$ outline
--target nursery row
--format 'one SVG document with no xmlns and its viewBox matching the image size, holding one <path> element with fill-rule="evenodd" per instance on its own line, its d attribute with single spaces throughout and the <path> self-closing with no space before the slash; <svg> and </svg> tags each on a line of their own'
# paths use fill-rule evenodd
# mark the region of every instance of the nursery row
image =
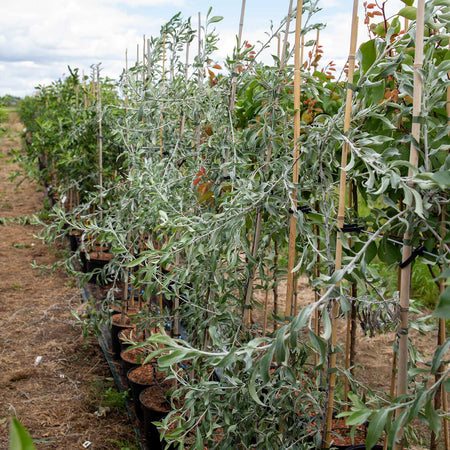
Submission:
<svg viewBox="0 0 450 450">
<path fill-rule="evenodd" d="M 338 443 L 344 426 L 357 434 L 362 427 L 367 449 L 384 439 L 388 448 L 400 447 L 414 439 L 413 420 L 420 418 L 431 431 L 431 447 L 443 433 L 448 448 L 448 430 L 440 418 L 447 417 L 444 381 L 447 375 L 445 321 L 450 315 L 449 258 L 446 208 L 449 184 L 449 1 L 430 0 L 416 8 L 407 0 L 399 14 L 387 19 L 383 5 L 364 2 L 369 39 L 357 49 L 354 33 L 347 67 L 338 75 L 333 62 L 322 68 L 319 34 L 324 25 L 313 22 L 319 1 L 304 0 L 267 34 L 267 42 L 254 45 L 238 37 L 235 52 L 220 64 L 213 59 L 219 40 L 213 25 L 222 19 L 209 11 L 196 26 L 178 14 L 162 27 L 160 35 L 145 40 L 141 60 L 125 68 L 119 80 L 102 79 L 99 64 L 88 77 L 70 68 L 70 75 L 47 86 L 38 86 L 36 96 L 21 101 L 21 116 L 26 128 L 26 152 L 21 156 L 30 174 L 46 185 L 53 207 L 41 237 L 48 242 L 68 234 L 73 248 L 61 262 L 83 280 L 102 284 L 107 293 L 100 308 L 93 308 L 85 323 L 99 329 L 106 323 L 133 324 L 136 335 L 144 339 L 133 347 L 145 350 L 166 371 L 170 411 L 161 424 L 165 441 L 200 448 L 327 448 Z M 357 318 L 365 335 L 398 331 L 393 347 L 393 387 L 390 392 L 377 391 L 355 378 Z M 429 279 L 438 284 L 433 308 L 439 322 L 439 336 L 430 365 L 422 364 L 407 330 L 414 327 L 430 334 L 435 320 L 409 314 L 411 273 L 417 264 L 429 268 Z M 261 54 L 277 38 L 280 47 L 271 64 L 262 62 Z M 308 279 L 310 298 L 307 305 L 300 305 L 298 280 Z M 340 343 L 337 330 L 344 325 L 348 329 Z M 353 31 L 357 29 L 355 0 Z M 295 33 L 289 31 L 296 17 Z"/>
</svg>

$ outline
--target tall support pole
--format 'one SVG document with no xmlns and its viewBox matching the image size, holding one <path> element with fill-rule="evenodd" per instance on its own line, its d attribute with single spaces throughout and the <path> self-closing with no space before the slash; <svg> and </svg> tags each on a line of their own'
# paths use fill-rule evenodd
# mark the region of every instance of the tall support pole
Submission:
<svg viewBox="0 0 450 450">
<path fill-rule="evenodd" d="M 243 318 L 246 325 L 249 326 L 251 322 L 251 301 L 256 270 L 256 265 L 253 265 L 245 293 Z M 261 232 L 262 220 L 262 211 L 259 206 L 256 211 L 255 228 L 252 243 L 251 251 L 253 259 L 256 260 L 258 252 Z M 286 58 L 286 52 L 292 8 L 293 0 L 290 0 L 288 15 L 286 23 L 286 27 L 285 36 L 283 44 L 283 50 L 280 62 L 280 73 L 283 70 Z M 267 146 L 265 158 L 265 164 L 263 170 L 264 178 L 267 175 L 271 159 L 272 148 L 272 144 L 270 141 Z M 281 90 L 282 85 L 280 84 L 277 91 L 273 109 L 269 116 L 269 122 L 272 121 L 274 112 L 278 105 L 278 100 Z"/>
<path fill-rule="evenodd" d="M 242 0 L 239 27 L 237 39 L 237 50 L 239 51 L 241 47 L 242 43 L 242 36 L 246 4 L 246 0 Z M 236 90 L 237 78 L 236 76 L 233 76 L 231 84 L 231 92 L 230 97 L 229 108 L 232 113 L 233 109 L 234 111 Z"/>
<path fill-rule="evenodd" d="M 246 4 L 246 0 L 242 0 L 239 26 L 237 40 L 237 51 L 239 51 L 241 47 L 242 40 L 242 36 Z M 234 110 L 236 93 L 237 78 L 234 74 L 231 81 L 231 86 L 229 102 L 229 113 L 231 117 Z M 227 164 L 229 160 L 230 154 L 229 148 L 226 148 L 225 152 L 224 163 Z M 224 175 L 227 176 L 228 174 L 228 170 L 226 167 L 224 170 Z M 237 64 L 234 64 L 233 72 L 236 72 Z"/>
<path fill-rule="evenodd" d="M 97 66 L 97 82 L 98 120 L 98 128 L 99 132 L 98 143 L 98 149 L 99 179 L 99 202 L 100 218 L 100 222 L 104 221 L 103 220 L 103 212 L 102 207 L 103 201 L 102 196 L 103 198 L 103 148 L 102 143 L 103 139 L 102 132 L 102 112 L 101 93 L 100 70 L 100 63 Z"/>
<path fill-rule="evenodd" d="M 151 65 L 151 56 L 150 43 L 150 39 L 147 39 L 147 78 L 150 79 L 151 77 L 152 66 Z"/>
<path fill-rule="evenodd" d="M 142 76 L 143 90 L 144 92 L 144 88 L 146 73 L 145 69 L 146 63 L 145 65 L 146 47 L 146 38 L 144 33 L 143 38 L 142 57 Z"/>
<path fill-rule="evenodd" d="M 329 344 L 329 360 L 328 391 L 325 428 L 324 433 L 324 448 L 329 448 L 332 437 L 331 431 L 334 405 L 334 401 L 336 381 L 336 371 L 337 323 L 336 323 L 339 310 L 339 305 L 337 301 L 333 301 L 331 316 L 331 336 Z M 346 170 L 349 148 L 348 143 L 344 142 L 342 149 L 341 161 L 340 178 L 339 204 L 337 222 L 338 229 L 336 241 L 336 254 L 335 271 L 342 269 L 342 242 L 343 236 L 340 230 L 343 228 L 345 215 L 346 184 L 347 174 Z M 358 25 L 358 0 L 354 0 L 353 6 L 352 19 L 351 37 L 349 57 L 348 83 L 346 95 L 346 103 L 344 119 L 344 134 L 348 132 L 350 125 L 352 105 L 353 92 L 352 88 L 354 75 Z"/>
<path fill-rule="evenodd" d="M 202 77 L 202 67 L 200 67 L 201 53 L 201 14 L 199 11 L 198 16 L 198 48 L 197 52 L 199 61 L 198 73 L 197 86 L 200 92 L 203 80 Z M 197 124 L 195 130 L 196 141 L 196 145 L 197 151 L 200 146 L 200 126 L 201 125 Z"/>
<path fill-rule="evenodd" d="M 293 168 L 293 183 L 297 185 L 299 177 L 299 164 L 300 146 L 299 141 L 301 128 L 301 101 L 300 97 L 301 93 L 301 32 L 303 0 L 297 0 L 296 30 L 295 35 L 294 72 L 294 108 L 295 112 L 294 121 L 294 137 Z M 295 263 L 296 253 L 295 247 L 297 232 L 297 220 L 294 213 L 297 207 L 297 191 L 295 187 L 291 193 L 291 204 L 294 211 L 290 216 L 289 239 L 288 265 L 287 276 L 287 286 L 285 310 L 285 315 L 288 316 L 292 315 L 293 309 L 294 275 L 293 271 Z"/>
<path fill-rule="evenodd" d="M 444 426 L 444 436 L 445 450 L 450 450 L 450 438 L 449 425 L 445 419 L 443 420 Z M 443 345 L 446 339 L 446 325 L 444 319 L 440 319 L 439 325 L 441 345 Z M 447 393 L 444 387 L 444 383 L 441 384 L 442 398 L 442 408 L 446 414 L 448 411 L 448 400 Z M 447 118 L 447 124 L 450 128 L 450 85 L 447 88 L 447 100 L 446 104 Z M 443 205 L 442 218 L 442 228 L 441 232 L 443 238 L 446 234 L 446 230 L 444 225 L 446 218 L 446 209 Z M 445 285 L 443 277 L 440 281 L 440 293 L 442 294 L 445 289 Z M 450 70 L 448 73 L 448 79 L 450 79 Z M 449 47 L 450 49 L 450 42 Z"/>
<path fill-rule="evenodd" d="M 435 409 L 437 410 L 441 409 L 446 413 L 448 410 L 448 403 L 447 394 L 443 383 L 442 382 L 436 394 L 435 399 Z M 445 319 L 439 319 L 437 343 L 438 346 L 442 346 L 446 340 L 446 323 Z M 449 450 L 450 446 L 449 426 L 448 425 L 447 420 L 443 419 L 443 431 L 445 450 Z M 446 205 L 445 202 L 442 206 L 441 217 L 441 236 L 443 240 L 446 236 L 447 230 L 445 224 L 447 214 L 446 213 Z M 447 88 L 447 101 L 446 105 L 447 117 L 447 125 L 450 126 L 450 85 Z M 430 450 L 436 450 L 438 442 L 437 437 L 433 432 L 431 438 Z M 437 382 L 442 376 L 445 370 L 444 365 L 441 365 L 438 372 L 435 377 Z M 445 279 L 441 278 L 439 282 L 439 289 L 441 295 L 444 292 L 445 288 Z M 448 73 L 448 79 L 450 79 L 450 70 Z"/>
<path fill-rule="evenodd" d="M 420 139 L 420 131 L 421 127 L 419 118 L 421 114 L 422 84 L 422 79 L 419 72 L 422 68 L 423 64 L 424 30 L 424 0 L 418 0 L 416 27 L 416 39 L 415 48 L 414 71 L 413 110 L 410 152 L 410 157 L 409 162 L 412 167 L 418 167 L 419 150 L 417 144 Z M 398 362 L 397 397 L 405 395 L 407 391 L 408 367 L 408 338 L 409 316 L 409 308 L 411 284 L 411 263 L 401 268 L 400 283 L 400 320 Z M 404 234 L 403 239 L 404 245 L 402 251 L 402 261 L 405 261 L 411 257 L 412 249 L 410 242 L 412 235 L 412 231 L 408 227 Z M 399 433 L 399 440 L 395 445 L 396 450 L 403 449 L 403 428 Z M 409 169 L 409 176 L 413 176 L 412 169 Z"/>
</svg>

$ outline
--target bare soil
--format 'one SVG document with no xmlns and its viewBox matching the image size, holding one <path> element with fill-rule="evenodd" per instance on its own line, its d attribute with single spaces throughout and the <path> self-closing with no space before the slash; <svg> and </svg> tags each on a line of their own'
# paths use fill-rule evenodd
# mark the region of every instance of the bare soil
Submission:
<svg viewBox="0 0 450 450">
<path fill-rule="evenodd" d="M 56 270 L 53 274 L 32 268 L 32 264 L 51 266 L 58 258 L 59 247 L 47 248 L 35 236 L 41 231 L 39 226 L 21 224 L 19 218 L 39 213 L 43 206 L 44 191 L 41 187 L 19 177 L 13 183 L 9 179 L 9 173 L 19 170 L 19 166 L 10 161 L 12 156 L 10 150 L 20 148 L 22 127 L 15 113 L 11 113 L 5 131 L 0 136 L 0 220 L 0 266 L 0 449 L 8 449 L 9 417 L 16 414 L 34 440 L 37 449 L 82 449 L 84 445 L 91 449 L 136 448 L 134 432 L 114 392 L 109 368 L 95 337 L 83 338 L 82 331 L 70 311 L 80 308 L 81 295 L 77 283 L 61 270 Z M 61 242 L 60 247 L 67 247 L 67 242 Z"/>
</svg>

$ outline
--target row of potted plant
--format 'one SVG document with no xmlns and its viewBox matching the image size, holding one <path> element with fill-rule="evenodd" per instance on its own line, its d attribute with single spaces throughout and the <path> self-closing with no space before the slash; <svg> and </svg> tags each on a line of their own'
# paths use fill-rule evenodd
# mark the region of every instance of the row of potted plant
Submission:
<svg viewBox="0 0 450 450">
<path fill-rule="evenodd" d="M 320 47 L 313 47 L 303 67 L 301 93 L 302 122 L 299 139 L 293 142 L 293 91 L 294 69 L 289 59 L 294 48 L 286 40 L 285 51 L 274 57 L 272 67 L 259 61 L 259 47 L 242 42 L 222 67 L 212 60 L 219 39 L 212 27 L 220 19 L 209 11 L 200 28 L 202 40 L 192 63 L 184 58 L 196 34 L 190 22 L 177 15 L 147 45 L 145 61 L 125 71 L 115 85 L 94 71 L 90 81 L 73 70 L 65 80 L 40 89 L 39 96 L 24 100 L 21 113 L 29 134 L 28 167 L 57 194 L 51 222 L 45 226 L 44 238 L 50 240 L 68 232 L 79 237 L 77 250 L 63 262 L 74 274 L 79 261 L 104 260 L 98 281 L 110 285 L 104 308 L 92 317 L 98 322 L 110 321 L 115 305 L 122 308 L 120 319 L 124 323 L 130 303 L 141 306 L 132 316 L 147 339 L 135 348 L 148 348 L 174 381 L 170 401 L 173 409 L 162 422 L 167 442 L 183 444 L 195 438 L 195 447 L 251 447 L 314 448 L 333 443 L 323 441 L 330 372 L 340 371 L 340 378 L 350 380 L 353 394 L 345 394 L 336 404 L 352 404 L 346 424 L 356 427 L 371 419 L 366 444 L 371 448 L 386 431 L 393 446 L 399 429 L 419 415 L 437 435 L 440 423 L 431 402 L 443 378 L 431 387 L 418 381 L 412 360 L 409 395 L 393 399 L 356 382 L 349 367 L 331 367 L 330 358 L 337 350 L 331 342 L 335 318 L 330 305 L 339 303 L 339 314 L 346 315 L 355 308 L 365 307 L 369 328 L 372 313 L 377 307 L 395 308 L 398 296 L 385 285 L 373 262 L 378 259 L 391 268 L 401 261 L 399 238 L 408 229 L 413 248 L 422 248 L 417 257 L 442 273 L 433 275 L 445 284 L 448 262 L 444 214 L 448 184 L 448 131 L 446 127 L 447 7 L 436 0 L 427 2 L 423 81 L 426 112 L 421 117 L 424 139 L 417 170 L 412 170 L 407 155 L 411 143 L 412 103 L 415 23 L 403 30 L 399 19 L 414 13 L 407 1 L 401 15 L 372 28 L 373 38 L 361 45 L 350 99 L 353 113 L 350 129 L 344 133 L 345 83 L 334 79 L 332 72 L 315 70 Z M 288 257 L 288 221 L 295 216 L 295 274 L 305 273 L 318 299 L 305 308 L 269 311 L 276 331 L 267 334 L 265 325 L 252 322 L 260 305 L 253 290 L 276 290 L 287 269 L 278 262 Z M 339 161 L 344 143 L 350 147 L 350 161 L 344 169 L 352 187 L 353 202 L 344 214 L 347 227 L 337 228 L 338 190 L 341 167 Z M 319 2 L 306 0 L 303 6 L 304 18 L 303 35 L 322 26 L 310 23 Z M 446 343 L 438 346 L 430 371 L 421 373 L 427 379 L 435 375 L 445 357 Z M 337 236 L 345 249 L 341 268 L 334 271 Z M 279 28 L 269 33 L 269 41 L 288 28 L 290 14 Z M 443 291 L 438 309 L 445 318 L 448 289 Z M 292 150 L 300 145 L 299 159 L 292 162 Z M 386 328 L 396 328 L 397 322 L 385 319 Z M 366 5 L 369 23 L 374 8 Z M 156 324 L 166 333 L 151 333 Z M 292 181 L 294 166 L 300 181 Z M 391 420 L 396 409 L 400 411 L 397 420 Z M 179 371 L 180 364 L 190 369 Z"/>
</svg>

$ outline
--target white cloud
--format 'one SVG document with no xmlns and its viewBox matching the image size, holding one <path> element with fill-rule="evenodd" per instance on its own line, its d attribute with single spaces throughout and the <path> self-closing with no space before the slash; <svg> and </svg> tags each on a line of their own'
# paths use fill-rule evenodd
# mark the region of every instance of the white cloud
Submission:
<svg viewBox="0 0 450 450">
<path fill-rule="evenodd" d="M 35 85 L 53 81 L 67 72 L 67 66 L 78 67 L 88 73 L 92 64 L 102 62 L 103 74 L 116 78 L 121 72 L 125 64 L 125 50 L 129 49 L 130 61 L 136 57 L 136 44 L 142 45 L 142 35 L 157 35 L 162 24 L 180 8 L 185 16 L 201 11 L 206 12 L 210 4 L 214 5 L 213 13 L 226 16 L 224 22 L 216 24 L 220 38 L 219 49 L 215 56 L 220 60 L 230 55 L 235 44 L 241 1 L 227 2 L 212 0 L 17 0 L 12 1 L 0 0 L 3 5 L 0 21 L 0 94 L 31 94 Z M 348 54 L 352 0 L 321 0 L 322 11 L 317 19 L 328 23 L 327 29 L 321 32 L 320 40 L 325 53 L 322 61 L 334 60 L 338 64 L 344 64 Z M 265 31 L 269 29 L 270 19 L 276 24 L 287 11 L 288 0 L 284 0 L 281 6 L 265 0 L 260 2 L 248 2 L 243 38 L 252 43 L 266 39 Z M 387 4 L 390 14 L 404 5 L 400 0 L 390 0 Z M 270 53 L 276 53 L 276 43 L 264 60 L 271 63 Z M 366 37 L 364 26 L 360 24 L 360 41 Z M 363 22 L 363 12 L 361 6 L 360 15 Z"/>
<path fill-rule="evenodd" d="M 106 4 L 117 4 L 129 6 L 133 7 L 137 7 L 146 6 L 144 7 L 156 6 L 167 5 L 182 6 L 185 4 L 185 0 L 100 0 Z"/>
</svg>

